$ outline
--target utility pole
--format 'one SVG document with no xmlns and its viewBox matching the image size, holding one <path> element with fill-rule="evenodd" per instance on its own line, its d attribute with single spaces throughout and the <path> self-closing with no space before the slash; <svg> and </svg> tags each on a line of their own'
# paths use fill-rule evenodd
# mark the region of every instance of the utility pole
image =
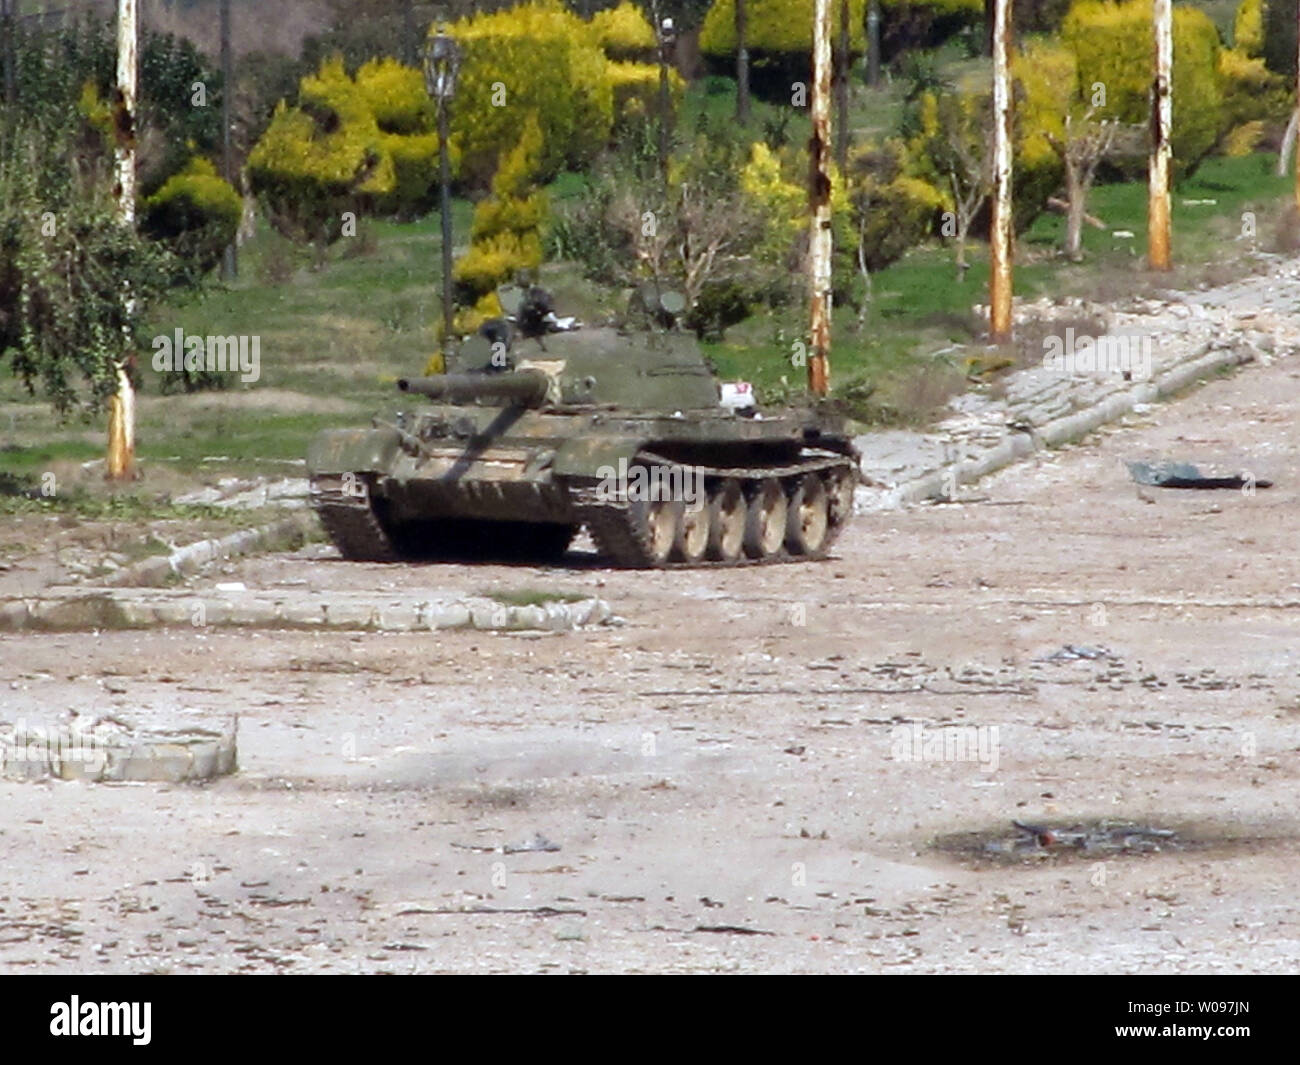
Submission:
<svg viewBox="0 0 1300 1065">
<path fill-rule="evenodd" d="M 1297 81 L 1296 85 L 1297 95 L 1297 120 L 1300 124 L 1300 0 L 1297 1 Z M 1300 210 L 1300 147 L 1297 147 L 1295 159 L 1295 200 L 1297 209 Z M 1300 136 L 1298 134 L 1296 143 L 1300 146 Z"/>
<path fill-rule="evenodd" d="M 846 173 L 849 141 L 848 117 L 850 93 L 850 0 L 840 0 L 840 13 L 838 31 L 838 58 L 836 64 L 836 105 L 835 128 L 836 162 L 842 176 Z"/>
<path fill-rule="evenodd" d="M 231 19 L 230 0 L 220 0 L 220 18 L 222 86 L 222 166 L 224 179 L 239 192 L 240 188 L 235 171 L 232 139 L 233 99 L 235 89 L 231 40 Z M 225 280 L 233 280 L 238 276 L 237 237 L 226 248 L 223 256 L 222 275 Z"/>
<path fill-rule="evenodd" d="M 1154 66 L 1151 95 L 1151 137 L 1149 167 L 1148 264 L 1153 271 L 1167 271 L 1171 269 L 1171 220 L 1170 187 L 1172 107 L 1172 63 L 1173 53 L 1171 0 L 1153 0 Z"/>
<path fill-rule="evenodd" d="M 423 68 L 427 93 L 437 103 L 439 153 L 443 331 L 442 346 L 445 370 L 454 347 L 454 315 L 452 273 L 453 241 L 450 190 L 449 137 L 449 107 L 454 98 L 461 57 L 461 47 L 447 32 L 445 23 L 440 23 L 436 35 L 426 40 L 423 57 Z"/>
<path fill-rule="evenodd" d="M 737 97 L 736 118 L 739 125 L 748 122 L 750 112 L 749 59 L 747 47 L 747 0 L 735 0 L 735 29 L 737 45 Z"/>
<path fill-rule="evenodd" d="M 867 83 L 872 89 L 879 88 L 881 79 L 881 38 L 880 29 L 881 21 L 880 0 L 869 0 L 867 18 Z"/>
<path fill-rule="evenodd" d="M 115 139 L 115 193 L 119 223 L 134 228 L 135 222 L 137 52 L 137 0 L 118 0 L 117 19 L 117 86 L 114 96 L 113 116 Z M 122 355 L 116 363 L 117 392 L 110 398 L 106 474 L 109 480 L 127 480 L 134 476 L 134 457 L 135 399 L 131 376 L 134 365 L 131 322 L 136 306 L 128 290 L 124 294 L 125 312 Z"/>
<path fill-rule="evenodd" d="M 811 350 L 808 357 L 808 388 L 814 395 L 825 396 L 829 388 L 829 360 L 831 325 L 832 279 L 831 179 L 830 174 L 831 152 L 831 0 L 814 0 L 813 55 L 813 81 L 811 101 L 812 131 L 809 144 L 810 166 L 809 193 L 810 220 L 809 269 Z"/>
<path fill-rule="evenodd" d="M 418 66 L 421 61 L 420 47 L 414 9 L 414 0 L 403 0 L 402 5 L 403 33 L 403 61 L 409 66 Z"/>
<path fill-rule="evenodd" d="M 1012 154 L 1012 104 L 1010 46 L 1011 0 L 994 0 L 993 41 L 994 76 L 993 93 L 993 190 L 990 231 L 990 317 L 989 338 L 992 343 L 1004 343 L 1012 339 L 1013 257 Z"/>
<path fill-rule="evenodd" d="M 0 0 L 0 62 L 3 62 L 3 82 L 4 102 L 11 111 L 10 119 L 16 117 L 12 112 L 17 102 L 17 87 L 15 63 L 14 29 L 16 0 Z"/>
</svg>

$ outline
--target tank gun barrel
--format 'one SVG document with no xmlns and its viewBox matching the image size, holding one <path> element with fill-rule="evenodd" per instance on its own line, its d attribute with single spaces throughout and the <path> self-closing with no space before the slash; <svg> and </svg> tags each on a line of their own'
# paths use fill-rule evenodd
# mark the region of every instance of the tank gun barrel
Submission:
<svg viewBox="0 0 1300 1065">
<path fill-rule="evenodd" d="M 449 374 L 397 380 L 399 391 L 419 394 L 434 399 L 456 402 L 479 399 L 504 400 L 515 406 L 536 407 L 544 404 L 549 388 L 549 378 L 539 370 L 522 370 L 503 374 Z"/>
</svg>

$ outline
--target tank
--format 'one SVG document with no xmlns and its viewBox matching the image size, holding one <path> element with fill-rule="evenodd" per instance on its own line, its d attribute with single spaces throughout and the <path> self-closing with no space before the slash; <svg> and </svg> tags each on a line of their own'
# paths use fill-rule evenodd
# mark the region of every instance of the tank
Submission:
<svg viewBox="0 0 1300 1065">
<path fill-rule="evenodd" d="M 311 501 L 327 532 L 346 560 L 395 562 L 435 558 L 559 560 L 584 526 L 604 563 L 620 567 L 735 565 L 821 559 L 852 515 L 853 492 L 860 479 L 858 456 L 843 419 L 824 407 L 761 412 L 748 402 L 747 385 L 721 386 L 692 335 L 672 328 L 681 297 L 640 293 L 639 315 L 620 326 L 588 328 L 555 317 L 545 293 L 535 289 L 501 293 L 512 317 L 490 321 L 449 359 L 446 374 L 398 380 L 398 405 L 365 428 L 322 431 L 311 443 L 308 459 Z"/>
</svg>

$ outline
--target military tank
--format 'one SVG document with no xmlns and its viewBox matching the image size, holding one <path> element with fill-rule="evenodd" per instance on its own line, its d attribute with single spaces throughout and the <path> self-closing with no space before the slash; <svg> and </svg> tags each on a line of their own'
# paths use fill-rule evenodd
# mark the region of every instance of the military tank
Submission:
<svg viewBox="0 0 1300 1065">
<path fill-rule="evenodd" d="M 308 460 L 311 502 L 345 560 L 393 562 L 441 557 L 558 560 L 584 525 L 604 562 L 619 567 L 705 566 L 807 560 L 823 557 L 852 514 L 853 491 L 860 479 L 858 457 L 842 419 L 822 410 L 761 412 L 746 401 L 747 386 L 728 386 L 726 395 L 692 336 L 673 327 L 684 301 L 676 293 L 640 294 L 641 326 L 588 328 L 556 317 L 547 294 L 536 288 L 501 292 L 509 317 L 490 321 L 449 359 L 445 374 L 397 381 L 403 404 L 389 415 L 376 416 L 369 428 L 322 431 L 311 443 Z"/>
</svg>

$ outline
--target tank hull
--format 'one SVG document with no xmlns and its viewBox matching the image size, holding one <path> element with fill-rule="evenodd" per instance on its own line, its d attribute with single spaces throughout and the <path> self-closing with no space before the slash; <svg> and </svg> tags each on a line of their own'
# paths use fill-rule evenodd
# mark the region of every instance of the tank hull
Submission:
<svg viewBox="0 0 1300 1065">
<path fill-rule="evenodd" d="M 313 503 L 327 531 L 346 558 L 390 562 L 447 555 L 482 558 L 561 554 L 578 528 L 586 525 L 604 559 L 618 566 L 716 565 L 822 558 L 851 514 L 852 490 L 858 480 L 856 455 L 847 436 L 808 415 L 744 419 L 724 411 L 648 412 L 587 408 L 563 410 L 447 404 L 378 418 L 369 430 L 325 431 L 313 442 L 308 461 Z M 706 525 L 736 525 L 742 507 L 752 528 L 740 540 L 709 545 Z M 735 503 L 724 515 L 719 509 L 722 495 Z M 790 506 L 803 507 L 803 530 Z"/>
</svg>

